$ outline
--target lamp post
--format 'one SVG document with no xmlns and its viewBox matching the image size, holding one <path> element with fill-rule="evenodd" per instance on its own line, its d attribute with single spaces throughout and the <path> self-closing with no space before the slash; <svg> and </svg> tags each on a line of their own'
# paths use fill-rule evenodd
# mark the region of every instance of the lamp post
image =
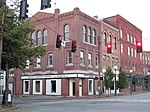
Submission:
<svg viewBox="0 0 150 112">
<path fill-rule="evenodd" d="M 116 90 L 116 78 L 117 72 L 116 74 L 117 68 L 117 66 L 114 66 L 115 74 L 115 81 L 114 85 L 115 89 L 115 97 L 117 93 Z"/>
<path fill-rule="evenodd" d="M 130 70 L 131 77 L 130 78 L 130 95 L 132 95 L 133 87 L 132 81 L 133 77 L 132 74 L 132 70 Z"/>
</svg>

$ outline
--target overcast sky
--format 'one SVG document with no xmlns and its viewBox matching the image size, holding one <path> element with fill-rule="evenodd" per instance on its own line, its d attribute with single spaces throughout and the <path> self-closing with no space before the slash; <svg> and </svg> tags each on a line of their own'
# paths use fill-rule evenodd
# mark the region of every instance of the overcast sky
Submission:
<svg viewBox="0 0 150 112">
<path fill-rule="evenodd" d="M 147 51 L 150 51 L 150 10 L 150 1 L 148 0 L 50 0 L 52 1 L 51 3 L 52 7 L 42 11 L 54 13 L 54 9 L 58 8 L 60 9 L 60 13 L 71 11 L 76 7 L 80 8 L 81 11 L 91 16 L 93 16 L 98 15 L 99 19 L 100 19 L 116 15 L 118 14 L 122 16 L 137 27 L 142 30 L 143 42 L 143 49 Z M 35 14 L 36 12 L 40 11 L 41 0 L 28 0 L 29 8 L 29 16 L 31 16 Z M 8 2 L 10 1 L 12 0 L 8 0 Z"/>
</svg>

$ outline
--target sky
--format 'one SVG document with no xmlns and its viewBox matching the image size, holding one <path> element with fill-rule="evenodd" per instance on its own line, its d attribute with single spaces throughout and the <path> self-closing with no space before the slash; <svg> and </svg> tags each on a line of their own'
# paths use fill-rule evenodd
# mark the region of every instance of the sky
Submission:
<svg viewBox="0 0 150 112">
<path fill-rule="evenodd" d="M 57 7 L 58 8 L 60 9 L 60 13 L 71 11 L 76 7 L 80 8 L 81 11 L 93 17 L 93 16 L 97 15 L 99 18 L 100 19 L 112 16 L 119 14 L 130 22 L 137 27 L 142 30 L 142 32 L 143 50 L 148 51 L 150 51 L 150 44 L 149 46 L 150 40 L 150 13 L 149 15 L 150 7 L 150 1 L 148 0 L 51 0 L 51 3 L 52 7 L 41 11 L 43 12 L 47 12 L 54 13 L 54 11 Z M 27 15 L 31 16 L 40 11 L 41 0 L 28 0 L 29 8 L 29 14 Z M 5 0 L 8 1 L 8 2 L 13 0 Z"/>
</svg>

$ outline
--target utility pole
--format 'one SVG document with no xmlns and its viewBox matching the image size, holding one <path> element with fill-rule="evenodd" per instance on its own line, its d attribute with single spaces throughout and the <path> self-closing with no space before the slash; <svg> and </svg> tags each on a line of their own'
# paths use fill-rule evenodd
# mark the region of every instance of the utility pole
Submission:
<svg viewBox="0 0 150 112">
<path fill-rule="evenodd" d="M 99 73 L 98 71 L 99 79 L 99 96 L 100 98 L 103 94 L 103 80 L 101 80 L 100 76 L 101 78 L 102 64 L 102 58 L 103 60 L 102 55 L 103 57 L 102 50 L 102 38 L 103 24 L 103 20 L 100 21 L 101 24 L 99 25 L 101 25 L 100 30 L 100 34 L 98 40 L 98 54 L 99 60 L 98 58 L 99 68 Z"/>
<path fill-rule="evenodd" d="M 0 71 L 2 67 L 2 55 L 3 43 L 4 29 L 4 21 L 6 9 L 6 0 L 2 0 L 2 18 L 1 27 L 0 40 Z"/>
</svg>

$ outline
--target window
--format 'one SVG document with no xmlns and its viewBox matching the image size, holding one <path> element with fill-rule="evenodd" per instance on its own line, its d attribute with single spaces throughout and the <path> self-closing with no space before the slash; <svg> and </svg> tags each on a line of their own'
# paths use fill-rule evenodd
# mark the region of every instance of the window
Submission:
<svg viewBox="0 0 150 112">
<path fill-rule="evenodd" d="M 114 68 L 114 57 L 112 57 L 112 68 Z"/>
<path fill-rule="evenodd" d="M 72 64 L 72 53 L 73 52 L 69 51 L 67 53 L 67 64 Z"/>
<path fill-rule="evenodd" d="M 129 42 L 130 41 L 129 34 L 127 34 L 127 41 Z"/>
<path fill-rule="evenodd" d="M 117 50 L 117 40 L 115 36 L 114 39 L 114 49 Z"/>
<path fill-rule="evenodd" d="M 121 53 L 123 53 L 123 44 L 121 42 Z"/>
<path fill-rule="evenodd" d="M 53 54 L 48 54 L 48 60 L 47 58 L 48 62 L 48 66 L 53 66 Z"/>
<path fill-rule="evenodd" d="M 91 43 L 92 43 L 91 30 L 91 28 L 88 28 L 88 42 Z"/>
<path fill-rule="evenodd" d="M 39 55 L 35 57 L 35 67 L 39 67 L 37 68 L 41 67 L 41 55 L 40 57 Z"/>
<path fill-rule="evenodd" d="M 25 87 L 24 92 L 27 93 L 29 92 L 29 81 L 24 81 L 24 89 Z"/>
<path fill-rule="evenodd" d="M 135 57 L 136 59 L 136 50 L 134 50 Z"/>
<path fill-rule="evenodd" d="M 140 58 L 142 61 L 142 53 L 140 53 Z"/>
<path fill-rule="evenodd" d="M 41 31 L 38 31 L 37 34 L 36 41 L 36 45 L 39 46 L 40 46 L 41 40 Z"/>
<path fill-rule="evenodd" d="M 26 62 L 26 68 L 29 68 L 30 61 L 28 59 Z"/>
<path fill-rule="evenodd" d="M 106 47 L 107 44 L 107 36 L 105 31 L 104 36 L 104 41 Z"/>
<path fill-rule="evenodd" d="M 134 43 L 136 46 L 136 38 L 134 38 Z"/>
<path fill-rule="evenodd" d="M 47 29 L 43 30 L 43 34 L 42 43 L 43 45 L 47 44 L 47 38 L 48 38 L 47 34 L 47 30 L 45 30 Z"/>
<path fill-rule="evenodd" d="M 82 50 L 80 53 L 80 65 L 84 65 L 84 52 Z"/>
<path fill-rule="evenodd" d="M 131 48 L 131 55 L 133 58 L 133 48 Z"/>
<path fill-rule="evenodd" d="M 67 23 L 64 27 L 64 41 L 68 41 L 69 39 L 69 25 Z"/>
<path fill-rule="evenodd" d="M 87 42 L 87 35 L 86 26 L 84 24 L 83 29 L 83 41 L 86 42 Z"/>
<path fill-rule="evenodd" d="M 120 28 L 120 38 L 122 38 L 122 30 Z"/>
<path fill-rule="evenodd" d="M 51 83 L 51 91 L 52 93 L 56 93 L 56 80 L 52 80 Z"/>
<path fill-rule="evenodd" d="M 130 56 L 130 47 L 128 47 L 128 56 Z"/>
<path fill-rule="evenodd" d="M 97 68 L 99 66 L 98 61 L 99 60 L 98 57 L 99 59 L 98 54 L 96 54 L 95 60 L 95 64 Z"/>
<path fill-rule="evenodd" d="M 107 65 L 110 66 L 110 56 L 108 56 L 107 59 Z"/>
<path fill-rule="evenodd" d="M 31 46 L 34 46 L 35 45 L 34 41 L 35 43 L 35 33 L 34 31 L 31 35 Z"/>
<path fill-rule="evenodd" d="M 133 38 L 134 37 L 130 36 L 131 43 L 133 43 Z"/>
<path fill-rule="evenodd" d="M 93 40 L 92 40 L 94 45 L 96 45 L 96 32 L 97 31 L 93 30 Z"/>
<path fill-rule="evenodd" d="M 110 42 L 108 43 L 112 43 L 112 36 L 110 34 L 108 39 L 110 39 L 108 41 Z"/>
<path fill-rule="evenodd" d="M 35 92 L 40 92 L 40 81 L 35 81 Z"/>
<path fill-rule="evenodd" d="M 103 68 L 106 68 L 106 55 L 104 55 L 103 58 Z"/>
<path fill-rule="evenodd" d="M 90 53 L 88 53 L 88 65 L 91 66 L 92 66 L 92 54 Z"/>
</svg>

